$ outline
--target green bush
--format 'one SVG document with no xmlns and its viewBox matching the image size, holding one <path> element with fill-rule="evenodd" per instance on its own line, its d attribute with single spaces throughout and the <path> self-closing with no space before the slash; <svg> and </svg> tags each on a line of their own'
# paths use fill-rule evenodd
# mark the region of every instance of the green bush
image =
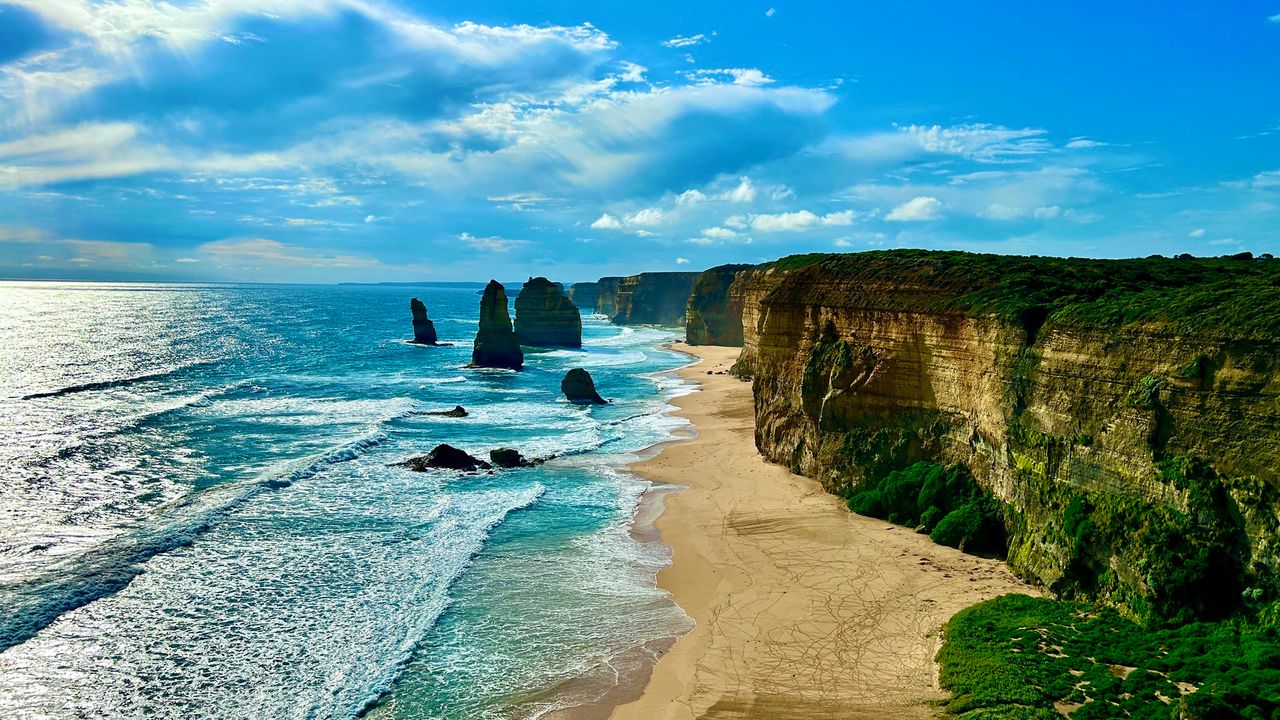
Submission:
<svg viewBox="0 0 1280 720">
<path fill-rule="evenodd" d="M 847 502 L 850 511 L 887 520 L 893 523 L 919 529 L 929 534 L 935 542 L 971 552 L 1004 553 L 1007 541 L 999 504 L 989 493 L 981 489 L 967 469 L 959 464 L 948 466 L 922 461 L 904 469 L 894 470 L 878 481 L 871 481 L 850 493 Z"/>
</svg>

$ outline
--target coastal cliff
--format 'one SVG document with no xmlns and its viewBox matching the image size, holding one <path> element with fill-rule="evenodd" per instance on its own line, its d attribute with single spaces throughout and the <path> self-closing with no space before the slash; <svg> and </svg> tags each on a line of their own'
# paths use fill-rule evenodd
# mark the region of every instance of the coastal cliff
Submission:
<svg viewBox="0 0 1280 720">
<path fill-rule="evenodd" d="M 749 279 L 742 274 L 751 272 L 755 266 L 743 264 L 729 264 L 708 269 L 698 276 L 690 293 L 686 310 L 686 342 L 693 345 L 743 346 L 742 318 L 744 297 L 742 291 Z"/>
<path fill-rule="evenodd" d="M 596 311 L 598 282 L 580 282 L 572 284 L 569 288 L 568 295 L 571 302 L 581 311 L 592 313 Z"/>
<path fill-rule="evenodd" d="M 622 277 L 600 277 L 596 284 L 596 294 L 595 313 L 610 316 L 614 315 L 616 297 L 619 286 L 623 279 Z"/>
<path fill-rule="evenodd" d="M 757 446 L 766 458 L 817 479 L 831 492 L 847 495 L 917 461 L 963 465 L 1000 503 L 1009 538 L 1008 563 L 1017 573 L 1067 596 L 1102 598 L 1142 618 L 1222 616 L 1243 604 L 1275 600 L 1280 553 L 1280 261 L 1246 258 L 1106 261 L 1018 258 L 919 251 L 786 258 L 736 275 L 728 288 L 722 272 L 707 280 L 726 304 L 713 317 L 727 314 L 730 302 L 742 302 L 743 351 L 734 371 L 753 378 Z M 705 325 L 709 308 L 697 308 Z"/>
<path fill-rule="evenodd" d="M 516 313 L 514 328 L 519 344 L 538 347 L 582 347 L 582 329 L 580 313 L 559 285 L 551 282 L 545 277 L 529 278 L 523 286 L 514 303 Z"/>
<path fill-rule="evenodd" d="M 618 324 L 647 324 L 668 326 L 683 325 L 685 321 L 685 313 L 693 285 L 700 273 L 690 272 L 652 272 L 630 276 L 620 279 L 611 299 L 613 312 L 609 313 L 611 322 Z M 604 281 L 610 278 L 601 278 L 602 298 Z"/>
</svg>

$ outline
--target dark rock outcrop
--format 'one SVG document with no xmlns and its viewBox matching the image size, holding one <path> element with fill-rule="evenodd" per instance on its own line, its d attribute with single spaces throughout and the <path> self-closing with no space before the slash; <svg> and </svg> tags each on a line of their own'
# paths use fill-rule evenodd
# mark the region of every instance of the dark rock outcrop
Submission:
<svg viewBox="0 0 1280 720">
<path fill-rule="evenodd" d="M 415 297 L 411 299 L 410 305 L 412 316 L 412 321 L 414 336 L 413 343 L 418 344 L 433 345 L 437 344 L 437 336 L 433 322 L 429 319 L 425 305 Z"/>
<path fill-rule="evenodd" d="M 561 389 L 567 399 L 576 404 L 604 404 L 608 403 L 597 392 L 592 378 L 587 370 L 580 368 L 575 368 L 568 371 L 561 382 Z"/>
<path fill-rule="evenodd" d="M 615 303 L 618 289 L 623 279 L 622 277 L 601 277 L 596 283 L 596 294 L 595 313 L 610 316 L 615 312 Z"/>
<path fill-rule="evenodd" d="M 523 354 L 511 323 L 505 291 L 502 285 L 495 280 L 490 280 L 484 291 L 480 306 L 479 328 L 474 342 L 471 367 L 505 368 L 519 371 L 523 366 Z"/>
<path fill-rule="evenodd" d="M 622 278 L 618 285 L 613 302 L 613 312 L 610 316 L 610 321 L 619 324 L 645 324 L 667 326 L 683 326 L 685 322 L 685 313 L 693 285 L 700 273 L 690 272 L 653 272 Z"/>
<path fill-rule="evenodd" d="M 737 282 L 744 272 L 752 270 L 756 266 L 741 264 L 731 264 L 712 268 L 702 273 L 695 282 L 689 298 L 686 313 L 686 340 L 691 345 L 741 346 L 743 342 L 742 315 L 743 296 L 740 290 L 742 283 Z M 733 292 L 735 287 L 739 288 L 738 292 Z"/>
<path fill-rule="evenodd" d="M 579 311 L 557 284 L 552 284 L 545 276 L 528 279 L 515 301 L 516 317 L 514 327 L 520 345 L 540 347 L 581 347 L 582 326 Z"/>
<path fill-rule="evenodd" d="M 491 465 L 470 455 L 464 451 L 446 444 L 440 444 L 426 455 L 412 458 L 399 464 L 418 472 L 434 469 L 442 469 L 472 472 L 483 469 L 491 469 Z"/>
<path fill-rule="evenodd" d="M 491 463 L 495 466 L 503 468 L 509 468 L 530 467 L 536 463 L 528 460 L 517 450 L 510 448 L 499 448 L 490 451 L 489 455 Z"/>
<path fill-rule="evenodd" d="M 416 414 L 427 416 L 437 416 L 455 418 L 467 417 L 468 413 L 462 406 L 458 405 L 451 410 L 437 411 L 428 411 L 417 413 Z"/>
<path fill-rule="evenodd" d="M 598 282 L 580 282 L 572 284 L 569 288 L 568 295 L 571 302 L 581 311 L 592 313 L 596 311 Z"/>
</svg>

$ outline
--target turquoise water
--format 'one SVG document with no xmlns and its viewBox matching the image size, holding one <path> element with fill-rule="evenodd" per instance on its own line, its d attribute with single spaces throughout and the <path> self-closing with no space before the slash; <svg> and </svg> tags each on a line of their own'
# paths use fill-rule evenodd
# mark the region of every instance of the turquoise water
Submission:
<svg viewBox="0 0 1280 720">
<path fill-rule="evenodd" d="M 466 369 L 480 301 L 474 290 L 429 288 L 0 283 L 0 639 L 0 715 L 8 717 L 299 718 L 523 718 L 597 697 L 661 641 L 686 630 L 689 620 L 654 587 L 654 575 L 670 558 L 664 546 L 630 526 L 647 484 L 624 470 L 638 452 L 681 431 L 683 421 L 665 414 L 670 398 L 689 389 L 665 372 L 686 359 L 659 346 L 675 335 L 658 329 L 622 328 L 585 316 L 583 351 L 528 352 L 524 373 Z M 541 467 L 474 476 L 413 472 L 391 465 L 443 441 L 483 457 L 492 447 L 513 446 L 528 456 L 561 456 Z M 559 378 L 574 366 L 588 367 L 611 406 L 578 408 L 559 397 Z M 446 347 L 410 346 L 409 296 L 424 300 Z M 457 404 L 472 413 L 462 420 L 421 414 Z"/>
</svg>

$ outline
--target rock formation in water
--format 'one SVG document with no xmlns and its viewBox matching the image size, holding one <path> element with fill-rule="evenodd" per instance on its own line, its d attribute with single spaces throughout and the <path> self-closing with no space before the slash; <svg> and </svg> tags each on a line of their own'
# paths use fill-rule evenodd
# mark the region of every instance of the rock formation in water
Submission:
<svg viewBox="0 0 1280 720">
<path fill-rule="evenodd" d="M 615 301 L 618 288 L 623 278 L 622 277 L 601 277 L 596 283 L 596 296 L 595 313 L 611 317 L 615 311 Z"/>
<path fill-rule="evenodd" d="M 561 390 L 569 401 L 578 404 L 608 404 L 597 392 L 592 378 L 587 370 L 580 368 L 575 368 L 568 371 L 561 382 Z"/>
<path fill-rule="evenodd" d="M 414 471 L 425 471 L 433 469 L 445 469 L 472 472 L 483 469 L 491 469 L 490 464 L 472 456 L 462 450 L 446 444 L 440 444 L 426 455 L 412 458 L 399 464 Z"/>
<path fill-rule="evenodd" d="M 567 293 L 570 300 L 580 311 L 590 313 L 596 312 L 597 294 L 598 286 L 598 282 L 579 282 L 571 285 Z"/>
<path fill-rule="evenodd" d="M 410 305 L 412 316 L 412 322 L 414 335 L 413 344 L 437 345 L 437 336 L 433 322 L 428 318 L 426 306 L 415 297 L 411 299 Z"/>
<path fill-rule="evenodd" d="M 429 411 L 414 413 L 425 416 L 437 416 L 455 418 L 468 417 L 468 412 L 462 406 L 456 405 L 453 409 L 441 411 Z"/>
<path fill-rule="evenodd" d="M 495 466 L 503 468 L 512 468 L 529 467 L 536 464 L 528 460 L 517 450 L 510 448 L 499 448 L 490 451 L 489 455 L 491 463 Z"/>
<path fill-rule="evenodd" d="M 683 326 L 685 322 L 685 313 L 693 285 L 700 273 L 690 272 L 655 272 L 626 277 L 620 280 L 612 298 L 613 312 L 609 313 L 611 322 L 618 324 L 646 324 L 666 326 Z"/>
<path fill-rule="evenodd" d="M 741 273 L 752 270 L 756 266 L 741 264 L 730 264 L 712 268 L 699 275 L 692 288 L 686 311 L 686 340 L 692 345 L 741 346 L 743 341 L 742 320 L 742 293 L 731 294 L 731 288 L 742 287 L 743 283 L 734 284 Z"/>
<path fill-rule="evenodd" d="M 523 366 L 523 354 L 511 323 L 506 295 L 503 286 L 495 280 L 491 280 L 484 290 L 480 305 L 479 328 L 474 342 L 471 367 L 505 368 L 519 371 Z"/>
<path fill-rule="evenodd" d="M 1019 574 L 1065 595 L 1108 600 L 1140 617 L 1213 616 L 1229 612 L 1245 598 L 1275 599 L 1280 584 L 1280 261 L 1178 258 L 1123 261 L 1002 257 L 916 250 L 787 258 L 739 275 L 723 297 L 743 300 L 744 344 L 736 372 L 753 378 L 756 444 L 765 457 L 815 479 L 840 495 L 920 460 L 967 466 L 982 488 L 998 497 L 1009 536 L 1008 563 Z"/>
<path fill-rule="evenodd" d="M 530 278 L 524 285 L 515 301 L 516 316 L 514 326 L 516 335 L 521 345 L 540 347 L 582 347 L 582 325 L 579 311 L 558 285 L 552 283 L 544 277 Z"/>
</svg>

